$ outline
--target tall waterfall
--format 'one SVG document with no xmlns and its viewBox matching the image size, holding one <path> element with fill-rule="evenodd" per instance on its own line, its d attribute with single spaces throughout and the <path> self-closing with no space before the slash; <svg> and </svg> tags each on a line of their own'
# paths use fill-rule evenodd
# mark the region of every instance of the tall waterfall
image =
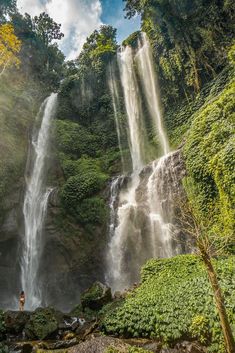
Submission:
<svg viewBox="0 0 235 353">
<path fill-rule="evenodd" d="M 138 45 L 138 51 L 136 56 L 137 62 L 139 66 L 139 71 L 143 85 L 148 106 L 156 131 L 160 141 L 160 145 L 162 149 L 162 154 L 166 154 L 170 151 L 168 141 L 163 128 L 162 121 L 159 94 L 157 88 L 157 79 L 156 74 L 154 69 L 153 58 L 151 49 L 150 44 L 145 33 L 142 33 Z"/>
<path fill-rule="evenodd" d="M 119 101 L 119 94 L 118 90 L 117 81 L 115 74 L 114 65 L 110 63 L 109 68 L 109 78 L 108 83 L 112 98 L 113 108 L 115 120 L 117 135 L 118 139 L 119 149 L 121 154 L 121 158 L 122 168 L 124 171 L 124 158 L 123 154 L 122 137 L 121 125 L 119 119 L 120 108 Z"/>
<path fill-rule="evenodd" d="M 107 281 L 111 286 L 113 290 L 122 290 L 138 279 L 140 266 L 150 257 L 166 257 L 171 256 L 178 251 L 172 238 L 172 196 L 177 190 L 178 186 L 174 176 L 175 160 L 174 153 L 169 153 L 169 144 L 163 127 L 156 74 L 155 74 L 151 49 L 146 35 L 144 33 L 139 41 L 137 53 L 127 46 L 118 53 L 118 61 L 128 124 L 129 136 L 129 146 L 132 159 L 132 173 L 122 187 L 116 190 L 115 198 L 119 200 L 116 210 L 116 218 L 110 233 L 110 240 L 107 257 Z M 143 112 L 141 107 L 144 99 L 152 121 L 152 125 L 159 142 L 162 157 L 148 165 L 148 154 L 150 142 L 148 141 Z M 139 81 L 137 80 L 136 69 L 138 70 Z"/>
<path fill-rule="evenodd" d="M 21 265 L 21 276 L 22 290 L 24 290 L 26 294 L 26 307 L 31 310 L 34 309 L 41 304 L 41 291 L 40 284 L 38 281 L 38 273 L 40 261 L 43 224 L 46 212 L 48 199 L 51 189 L 46 188 L 44 181 L 47 155 L 49 145 L 51 121 L 55 113 L 57 98 L 57 94 L 53 93 L 43 102 L 41 109 L 43 111 L 43 115 L 40 129 L 37 136 L 32 138 L 33 157 L 30 176 L 26 181 L 26 190 L 23 208 L 25 231 L 23 245 L 23 251 Z"/>
</svg>

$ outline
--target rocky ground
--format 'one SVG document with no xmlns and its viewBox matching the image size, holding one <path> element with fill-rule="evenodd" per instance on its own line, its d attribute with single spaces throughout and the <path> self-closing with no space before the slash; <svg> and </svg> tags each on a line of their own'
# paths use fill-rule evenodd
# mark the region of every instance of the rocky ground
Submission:
<svg viewBox="0 0 235 353">
<path fill-rule="evenodd" d="M 109 288 L 97 282 L 82 295 L 80 304 L 70 314 L 65 314 L 52 308 L 39 308 L 32 312 L 7 311 L 2 314 L 2 323 L 0 326 L 0 337 L 2 341 L 0 344 L 0 353 L 14 352 L 21 353 L 26 353 L 37 352 L 41 353 L 54 351 L 60 353 L 137 353 L 141 352 L 166 353 L 205 353 L 205 349 L 196 342 L 179 342 L 172 348 L 163 348 L 160 342 L 147 339 L 136 339 L 105 336 L 101 331 L 102 313 L 102 309 L 107 304 L 122 300 L 122 295 L 117 295 L 114 299 Z"/>
</svg>

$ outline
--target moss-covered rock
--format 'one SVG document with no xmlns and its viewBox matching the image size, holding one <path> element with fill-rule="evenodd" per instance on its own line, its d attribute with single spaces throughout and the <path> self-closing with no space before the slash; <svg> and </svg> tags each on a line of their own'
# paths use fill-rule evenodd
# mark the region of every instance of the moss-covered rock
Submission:
<svg viewBox="0 0 235 353">
<path fill-rule="evenodd" d="M 31 316 L 29 321 L 26 326 L 25 329 L 26 336 L 30 339 L 44 339 L 50 337 L 54 334 L 55 334 L 58 328 L 58 324 L 56 311 L 54 309 L 50 308 L 38 308 Z"/>
<path fill-rule="evenodd" d="M 82 307 L 83 309 L 88 308 L 92 310 L 97 310 L 101 309 L 104 305 L 112 301 L 112 298 L 111 289 L 105 285 L 99 282 L 95 282 L 94 284 L 81 295 L 81 301 Z"/>
<path fill-rule="evenodd" d="M 20 311 L 8 311 L 4 313 L 4 318 L 5 326 L 7 333 L 16 334 L 22 333 L 23 330 L 28 322 L 30 318 L 31 313 L 26 311 L 18 312 Z"/>
</svg>

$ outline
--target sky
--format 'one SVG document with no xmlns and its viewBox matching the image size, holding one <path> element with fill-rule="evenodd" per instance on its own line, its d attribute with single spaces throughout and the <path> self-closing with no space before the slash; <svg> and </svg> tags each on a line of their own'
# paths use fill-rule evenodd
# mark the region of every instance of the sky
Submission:
<svg viewBox="0 0 235 353">
<path fill-rule="evenodd" d="M 124 14 L 123 10 L 124 4 L 122 0 L 17 0 L 17 5 L 20 12 L 23 13 L 27 12 L 32 16 L 37 15 L 44 11 L 48 13 L 56 22 L 61 24 L 61 30 L 65 36 L 59 43 L 60 48 L 64 53 L 69 61 L 78 56 L 87 37 L 102 24 L 109 24 L 116 28 L 117 28 L 117 37 L 118 43 L 121 43 L 127 36 L 140 28 L 140 18 L 138 17 L 129 20 L 124 18 Z"/>
</svg>

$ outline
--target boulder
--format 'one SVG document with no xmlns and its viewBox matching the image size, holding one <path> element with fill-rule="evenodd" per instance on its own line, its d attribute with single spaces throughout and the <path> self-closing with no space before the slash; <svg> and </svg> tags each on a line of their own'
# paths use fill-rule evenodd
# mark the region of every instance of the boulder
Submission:
<svg viewBox="0 0 235 353">
<path fill-rule="evenodd" d="M 96 337 L 92 338 L 73 347 L 68 349 L 68 353 L 105 353 L 108 348 L 110 347 L 114 347 L 121 350 L 122 351 L 120 352 L 127 353 L 130 346 L 123 342 L 122 340 L 110 337 L 102 336 L 100 337 Z"/>
<path fill-rule="evenodd" d="M 206 348 L 199 344 L 200 343 L 194 342 L 183 341 L 183 342 L 177 344 L 175 348 L 176 348 L 178 352 L 187 353 L 204 353 L 206 352 Z"/>
<path fill-rule="evenodd" d="M 30 312 L 24 311 L 6 311 L 4 314 L 4 320 L 5 324 L 6 332 L 10 334 L 21 334 L 24 329 L 30 318 L 31 314 Z"/>
<path fill-rule="evenodd" d="M 35 310 L 35 311 L 31 316 L 25 328 L 25 333 L 27 338 L 32 339 L 38 339 L 42 340 L 46 338 L 49 338 L 56 335 L 59 325 L 57 318 L 57 313 L 54 309 L 50 308 L 39 308 Z"/>
<path fill-rule="evenodd" d="M 99 282 L 95 282 L 94 284 L 81 295 L 81 301 L 82 307 L 83 309 L 88 308 L 92 310 L 100 310 L 103 306 L 112 301 L 112 298 L 111 289 L 107 286 Z"/>
</svg>

